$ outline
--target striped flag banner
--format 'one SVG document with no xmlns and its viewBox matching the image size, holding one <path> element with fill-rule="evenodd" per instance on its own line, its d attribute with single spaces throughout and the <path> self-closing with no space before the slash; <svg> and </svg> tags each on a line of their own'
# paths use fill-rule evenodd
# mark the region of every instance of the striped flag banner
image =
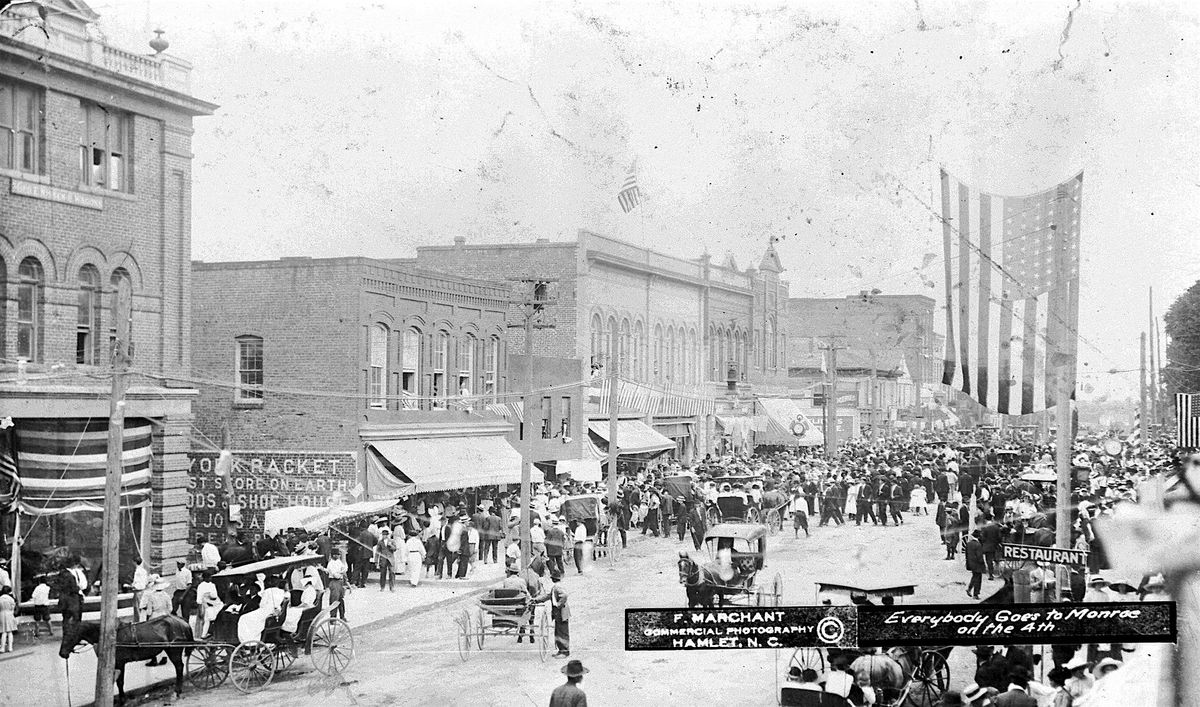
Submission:
<svg viewBox="0 0 1200 707">
<path fill-rule="evenodd" d="M 1200 448 L 1200 394 L 1181 393 L 1176 395 L 1176 413 L 1177 447 L 1191 449 Z"/>
<path fill-rule="evenodd" d="M 619 191 L 617 196 L 619 204 L 625 213 L 629 213 L 641 203 L 641 196 L 635 175 L 631 170 Z"/>
<path fill-rule="evenodd" d="M 15 511 L 21 494 L 21 485 L 15 436 L 11 427 L 0 430 L 0 515 Z"/>
<path fill-rule="evenodd" d="M 989 410 L 1011 415 L 1028 414 L 1056 406 L 1058 374 L 1071 370 L 1075 355 L 1078 311 L 1080 218 L 1083 173 L 1053 188 L 1026 196 L 1001 196 L 975 191 L 943 170 L 941 176 L 942 217 L 946 293 L 946 349 L 942 382 L 964 392 Z"/>
<path fill-rule="evenodd" d="M 107 465 L 108 419 L 98 419 L 32 419 L 20 421 L 16 429 L 20 450 L 22 493 L 20 504 L 21 512 L 33 515 L 52 515 L 82 511 L 103 511 Z M 146 419 L 127 418 L 123 438 L 121 492 L 121 509 L 149 506 L 151 493 L 150 482 L 152 467 L 152 422 Z"/>
</svg>

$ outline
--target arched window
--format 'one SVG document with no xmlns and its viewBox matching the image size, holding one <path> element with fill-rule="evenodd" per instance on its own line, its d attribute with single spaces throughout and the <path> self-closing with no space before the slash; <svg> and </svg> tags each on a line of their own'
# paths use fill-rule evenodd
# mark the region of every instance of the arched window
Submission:
<svg viewBox="0 0 1200 707">
<path fill-rule="evenodd" d="M 664 373 L 663 378 L 667 380 L 672 380 L 675 375 L 675 362 L 676 358 L 675 335 L 674 327 L 668 327 L 667 331 L 665 348 L 666 358 L 664 365 Z"/>
<path fill-rule="evenodd" d="M 438 331 L 434 336 L 432 384 L 430 394 L 435 398 L 443 398 L 448 395 L 446 378 L 449 355 L 450 339 L 449 333 L 445 331 Z M 443 404 L 435 401 L 434 406 L 440 406 Z"/>
<path fill-rule="evenodd" d="M 76 353 L 76 364 L 94 365 L 102 361 L 100 350 L 101 282 L 99 272 L 95 266 L 88 264 L 81 268 L 78 275 Z"/>
<path fill-rule="evenodd" d="M 709 380 L 718 381 L 720 380 L 719 372 L 720 368 L 719 341 L 719 337 L 715 326 L 710 326 L 708 338 L 708 362 Z"/>
<path fill-rule="evenodd" d="M 660 380 L 663 376 L 663 330 L 661 324 L 656 324 L 654 330 L 652 346 L 653 346 L 653 361 L 652 380 Z"/>
<path fill-rule="evenodd" d="M 489 337 L 487 346 L 485 352 L 485 360 L 484 365 L 485 369 L 484 394 L 488 396 L 494 401 L 497 393 L 498 369 L 498 364 L 500 356 L 500 341 L 498 337 L 493 335 Z"/>
<path fill-rule="evenodd" d="M 642 322 L 635 323 L 634 338 L 631 366 L 634 377 L 640 380 L 644 379 L 643 364 L 645 357 L 645 335 Z"/>
<path fill-rule="evenodd" d="M 628 377 L 630 373 L 632 364 L 630 348 L 631 342 L 630 324 L 628 319 L 623 319 L 620 326 L 619 341 L 619 346 L 620 364 L 619 371 L 621 375 Z"/>
<path fill-rule="evenodd" d="M 688 352 L 689 363 L 687 375 L 687 380 L 692 383 L 698 383 L 698 354 L 695 330 L 689 330 L 687 346 Z"/>
<path fill-rule="evenodd" d="M 419 382 L 421 351 L 421 332 L 413 327 L 404 331 L 401 343 L 401 358 L 400 363 L 402 396 L 419 396 Z M 401 406 L 407 409 L 414 409 L 418 408 L 416 400 L 404 399 Z"/>
<path fill-rule="evenodd" d="M 123 268 L 116 268 L 110 276 L 110 285 L 108 311 L 109 309 L 109 352 L 111 353 L 115 347 L 117 336 L 117 320 L 119 315 L 118 300 L 123 286 L 132 297 L 132 280 L 128 271 Z M 132 302 L 128 315 L 132 319 Z M 129 327 L 132 331 L 132 320 Z M 132 351 L 132 340 L 130 346 Z"/>
<path fill-rule="evenodd" d="M 458 395 L 471 395 L 474 389 L 477 372 L 476 365 L 476 351 L 478 344 L 478 340 L 472 333 L 467 333 L 460 342 L 459 351 L 459 376 Z"/>
<path fill-rule="evenodd" d="M 367 384 L 368 406 L 372 408 L 387 409 L 387 374 L 388 328 L 381 324 L 371 325 L 369 332 L 368 356 L 369 362 Z"/>
<path fill-rule="evenodd" d="M 773 323 L 769 318 L 765 324 L 764 337 L 764 366 L 769 369 L 774 369 L 777 365 L 777 351 L 775 333 Z"/>
<path fill-rule="evenodd" d="M 607 360 L 610 359 L 616 354 L 619 358 L 619 351 L 615 350 L 619 342 L 618 338 L 619 334 L 616 319 L 613 317 L 608 317 L 603 344 L 603 352 Z M 612 365 L 617 365 L 619 361 L 611 361 Z"/>
<path fill-rule="evenodd" d="M 738 369 L 740 377 L 744 377 L 745 373 L 744 366 L 745 343 L 744 333 L 739 331 L 735 333 L 735 351 L 734 356 Z"/>
<path fill-rule="evenodd" d="M 44 355 L 43 346 L 43 324 L 45 291 L 44 272 L 40 262 L 32 257 L 27 257 L 20 264 L 18 272 L 17 313 L 17 356 L 36 362 L 42 361 Z"/>
<path fill-rule="evenodd" d="M 594 314 L 591 319 L 590 338 L 590 351 L 589 349 L 591 369 L 596 370 L 603 366 L 603 325 L 602 320 L 599 314 Z"/>
<path fill-rule="evenodd" d="M 260 336 L 245 335 L 236 337 L 235 360 L 236 380 L 235 398 L 237 402 L 259 402 L 263 399 L 264 371 L 263 340 Z"/>
</svg>

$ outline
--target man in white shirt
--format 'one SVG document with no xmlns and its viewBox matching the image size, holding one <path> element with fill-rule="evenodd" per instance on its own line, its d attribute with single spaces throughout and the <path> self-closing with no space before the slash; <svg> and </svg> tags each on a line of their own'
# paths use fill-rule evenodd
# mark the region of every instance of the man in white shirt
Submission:
<svg viewBox="0 0 1200 707">
<path fill-rule="evenodd" d="M 172 612 L 181 615 L 181 603 L 184 596 L 191 585 L 192 581 L 192 572 L 187 566 L 185 560 L 177 560 L 177 570 L 172 579 Z M 189 617 L 182 617 L 186 620 Z"/>
<path fill-rule="evenodd" d="M 331 614 L 345 620 L 346 616 L 345 609 L 346 577 L 348 570 L 348 565 L 342 558 L 340 549 L 334 547 L 331 551 L 331 556 L 326 566 L 328 581 L 328 588 L 327 597 L 329 606 L 337 605 Z"/>
<path fill-rule="evenodd" d="M 40 575 L 36 578 L 38 582 L 31 595 L 31 599 L 33 606 L 34 637 L 37 638 L 40 634 L 40 626 L 44 622 L 49 636 L 53 636 L 53 632 L 49 614 L 50 600 L 50 589 L 46 575 Z"/>
<path fill-rule="evenodd" d="M 143 620 L 142 601 L 142 597 L 148 586 L 150 576 L 140 556 L 134 556 L 135 567 L 132 580 L 130 585 L 133 595 L 134 621 L 137 622 Z"/>
<path fill-rule="evenodd" d="M 9 561 L 6 559 L 0 558 L 0 587 L 6 587 L 13 588 L 13 584 L 8 569 Z"/>
<path fill-rule="evenodd" d="M 578 574 L 582 574 L 582 570 L 584 550 L 584 544 L 588 537 L 587 529 L 585 525 L 582 521 L 577 521 L 573 534 L 574 546 L 573 555 Z"/>
<path fill-rule="evenodd" d="M 541 556 L 546 557 L 546 535 L 541 523 L 540 519 L 533 519 L 530 529 L 530 540 L 532 547 L 532 557 Z"/>
<path fill-rule="evenodd" d="M 200 555 L 201 563 L 207 568 L 217 568 L 220 562 L 220 552 L 217 546 L 209 541 L 204 535 L 197 535 L 197 544 L 200 545 Z"/>
</svg>

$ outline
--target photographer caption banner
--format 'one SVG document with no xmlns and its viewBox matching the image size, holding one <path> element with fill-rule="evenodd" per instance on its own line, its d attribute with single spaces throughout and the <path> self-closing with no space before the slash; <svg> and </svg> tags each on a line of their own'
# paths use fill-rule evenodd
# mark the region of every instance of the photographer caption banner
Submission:
<svg viewBox="0 0 1200 707">
<path fill-rule="evenodd" d="M 911 645 L 981 645 L 1111 643 L 1174 643 L 1176 638 L 1176 608 L 1174 602 L 1103 603 L 1080 604 L 930 605 L 895 606 L 731 607 L 716 609 L 626 609 L 626 651 L 825 647 L 885 647 Z"/>
</svg>

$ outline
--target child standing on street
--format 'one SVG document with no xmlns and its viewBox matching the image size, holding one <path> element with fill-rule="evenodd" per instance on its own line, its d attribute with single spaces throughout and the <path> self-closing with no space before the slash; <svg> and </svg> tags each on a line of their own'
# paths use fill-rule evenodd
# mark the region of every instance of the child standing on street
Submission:
<svg viewBox="0 0 1200 707">
<path fill-rule="evenodd" d="M 0 586 L 0 653 L 13 651 L 13 634 L 17 629 L 17 623 L 15 615 L 16 603 L 10 586 Z"/>
<path fill-rule="evenodd" d="M 809 537 L 808 518 L 803 506 L 798 495 L 793 500 L 793 515 L 794 537 L 798 538 L 799 529 L 803 529 L 807 537 Z"/>
</svg>

